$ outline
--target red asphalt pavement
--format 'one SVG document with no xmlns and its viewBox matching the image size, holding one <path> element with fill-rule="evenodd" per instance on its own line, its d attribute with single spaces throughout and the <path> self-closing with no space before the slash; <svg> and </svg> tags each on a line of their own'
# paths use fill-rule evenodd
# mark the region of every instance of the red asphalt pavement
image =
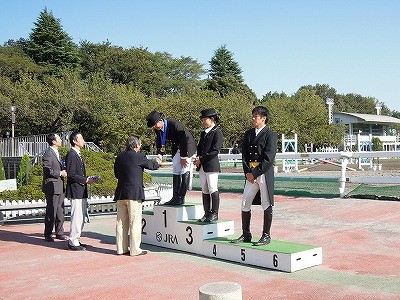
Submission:
<svg viewBox="0 0 400 300">
<path fill-rule="evenodd" d="M 353 199 L 323 199 L 276 196 L 272 229 L 272 239 L 322 246 L 323 252 L 323 264 L 291 273 L 287 273 L 208 258 L 193 254 L 143 244 L 142 248 L 151 251 L 148 255 L 136 257 L 115 255 L 115 216 L 92 218 L 90 223 L 85 224 L 82 242 L 89 245 L 87 251 L 80 252 L 66 251 L 66 241 L 47 242 L 43 240 L 43 223 L 0 226 L 0 299 L 193 299 L 199 299 L 199 288 L 205 284 L 218 281 L 231 281 L 240 284 L 244 299 L 400 299 L 400 202 Z M 220 218 L 235 220 L 235 233 L 241 233 L 240 212 L 241 194 L 221 193 Z M 260 207 L 253 207 L 252 234 L 258 236 L 262 228 L 262 212 Z M 190 191 L 187 202 L 201 203 L 201 192 Z M 65 222 L 65 230 L 69 230 L 69 222 Z"/>
</svg>

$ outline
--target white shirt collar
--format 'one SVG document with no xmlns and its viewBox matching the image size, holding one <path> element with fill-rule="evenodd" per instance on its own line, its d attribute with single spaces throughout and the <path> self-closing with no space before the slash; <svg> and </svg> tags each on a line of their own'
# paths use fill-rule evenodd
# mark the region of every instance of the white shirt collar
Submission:
<svg viewBox="0 0 400 300">
<path fill-rule="evenodd" d="M 77 152 L 78 155 L 80 155 L 80 150 L 76 149 L 78 148 L 72 147 L 73 150 Z"/>
<path fill-rule="evenodd" d="M 50 146 L 50 149 L 51 147 L 53 151 L 58 154 L 58 149 L 55 147 L 54 146 Z"/>
<path fill-rule="evenodd" d="M 255 133 L 257 137 L 258 133 L 267 125 L 264 124 L 261 128 L 257 129 L 256 127 L 255 129 Z"/>
<path fill-rule="evenodd" d="M 206 134 L 212 130 L 214 126 L 212 126 L 210 127 L 205 129 L 205 132 Z"/>
</svg>

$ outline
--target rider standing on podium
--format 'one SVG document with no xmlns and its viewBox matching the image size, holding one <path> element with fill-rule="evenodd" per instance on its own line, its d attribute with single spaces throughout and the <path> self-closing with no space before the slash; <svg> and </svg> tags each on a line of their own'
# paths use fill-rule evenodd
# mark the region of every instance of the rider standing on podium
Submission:
<svg viewBox="0 0 400 300">
<path fill-rule="evenodd" d="M 250 231 L 251 209 L 251 204 L 261 204 L 264 211 L 264 218 L 262 235 L 258 242 L 252 244 L 258 246 L 265 245 L 271 242 L 270 231 L 272 220 L 272 207 L 274 204 L 274 163 L 277 147 L 277 136 L 267 125 L 269 118 L 269 112 L 267 108 L 262 106 L 257 106 L 252 111 L 252 121 L 255 128 L 246 131 L 243 142 L 242 151 L 242 156 L 243 168 L 246 179 L 243 195 L 241 214 L 242 222 L 242 235 L 238 238 L 231 241 L 232 243 L 251 242 L 252 236 Z"/>
<path fill-rule="evenodd" d="M 189 186 L 190 178 L 190 172 L 194 166 L 192 161 L 196 152 L 196 144 L 192 134 L 189 131 L 181 122 L 171 118 L 164 118 L 163 114 L 153 110 L 146 118 L 148 127 L 152 127 L 156 134 L 157 154 L 165 155 L 165 149 L 167 142 L 171 142 L 171 154 L 173 158 L 173 198 L 165 204 L 168 205 L 180 205 L 184 204 L 186 193 Z"/>
<path fill-rule="evenodd" d="M 202 222 L 212 222 L 218 220 L 218 215 L 220 200 L 218 189 L 218 174 L 221 170 L 218 155 L 221 149 L 223 141 L 223 135 L 221 130 L 217 124 L 219 123 L 219 117 L 214 108 L 202 109 L 200 118 L 205 129 L 201 134 L 198 146 L 197 156 L 194 163 L 197 167 L 199 174 L 202 193 L 202 200 L 205 213 L 203 217 L 197 221 Z"/>
</svg>

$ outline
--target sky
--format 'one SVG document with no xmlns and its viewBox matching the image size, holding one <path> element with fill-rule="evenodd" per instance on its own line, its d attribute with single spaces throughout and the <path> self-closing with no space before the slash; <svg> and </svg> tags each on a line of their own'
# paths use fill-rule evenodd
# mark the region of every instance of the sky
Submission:
<svg viewBox="0 0 400 300">
<path fill-rule="evenodd" d="M 400 111 L 400 1 L 396 0 L 211 0 L 124 0 L 24 0 L 2 0 L 0 8 L 0 44 L 12 39 L 28 38 L 41 11 L 46 8 L 60 21 L 64 30 L 76 44 L 84 40 L 94 43 L 101 43 L 108 40 L 112 45 L 126 48 L 143 47 L 152 52 L 167 52 L 176 57 L 191 57 L 208 69 L 210 60 L 220 46 L 225 45 L 241 68 L 244 81 L 260 98 L 269 92 L 283 92 L 290 96 L 303 85 L 329 84 L 339 94 L 353 93 L 375 98 L 392 110 Z"/>
</svg>

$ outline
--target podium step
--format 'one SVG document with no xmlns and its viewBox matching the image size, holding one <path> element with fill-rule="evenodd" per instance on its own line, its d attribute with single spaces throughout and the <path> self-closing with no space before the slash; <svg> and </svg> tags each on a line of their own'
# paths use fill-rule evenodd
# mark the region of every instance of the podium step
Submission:
<svg viewBox="0 0 400 300">
<path fill-rule="evenodd" d="M 238 262 L 247 265 L 251 265 L 288 272 L 292 272 L 317 265 L 322 264 L 322 247 L 301 244 L 276 240 L 272 240 L 268 245 L 260 246 L 253 246 L 252 243 L 240 243 L 234 244 L 229 241 L 240 236 L 238 235 L 230 235 L 232 236 L 218 237 L 204 241 L 203 252 L 205 256 Z M 253 238 L 251 242 L 257 242 L 259 238 Z"/>
<path fill-rule="evenodd" d="M 155 206 L 153 211 L 143 211 L 142 218 L 142 243 L 189 252 L 215 258 L 237 262 L 242 264 L 251 265 L 284 271 L 291 272 L 317 265 L 322 263 L 322 248 L 317 246 L 307 245 L 281 241 L 276 240 L 272 240 L 270 244 L 262 246 L 254 246 L 250 243 L 242 243 L 234 244 L 229 241 L 239 236 L 234 234 L 234 224 L 233 220 L 220 219 L 216 222 L 206 223 L 196 221 L 203 216 L 204 213 L 202 205 L 187 203 L 182 206 L 171 206 L 163 205 Z M 258 241 L 258 238 L 253 238 L 254 242 Z"/>
</svg>

